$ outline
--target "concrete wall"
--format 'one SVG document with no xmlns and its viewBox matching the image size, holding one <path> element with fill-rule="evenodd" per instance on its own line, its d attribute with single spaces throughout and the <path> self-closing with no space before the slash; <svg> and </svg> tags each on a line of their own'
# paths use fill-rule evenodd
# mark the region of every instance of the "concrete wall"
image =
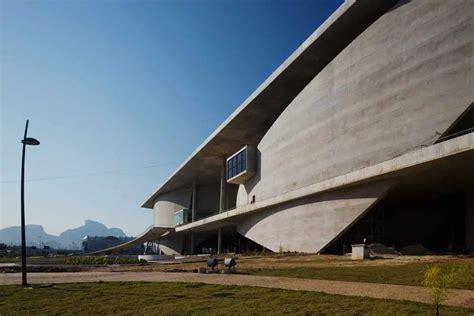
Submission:
<svg viewBox="0 0 474 316">
<path fill-rule="evenodd" d="M 191 189 L 186 189 L 182 190 L 174 191 L 160 195 L 155 202 L 154 209 L 154 227 L 174 227 L 174 212 L 184 208 L 189 208 L 191 203 L 191 195 L 192 193 Z"/>
<path fill-rule="evenodd" d="M 183 235 L 175 236 L 177 235 L 170 237 L 164 237 L 160 238 L 159 242 L 160 250 L 166 255 L 180 255 L 183 253 L 184 243 L 184 237 Z"/>
<path fill-rule="evenodd" d="M 393 158 L 406 152 L 434 142 L 437 138 L 474 100 L 473 55 L 474 40 L 473 24 L 474 0 L 433 1 L 429 0 L 413 0 L 406 2 L 384 15 L 357 38 L 328 65 L 319 75 L 315 77 L 284 111 L 258 145 L 260 157 L 259 174 L 238 189 L 238 205 L 248 203 L 254 194 L 258 201 Z"/>
<path fill-rule="evenodd" d="M 273 207 L 263 211 L 255 213 L 238 221 L 237 231 L 244 236 L 273 251 L 295 251 L 313 253 L 319 252 L 343 232 L 357 219 L 361 216 L 390 189 L 391 183 L 386 182 L 382 183 L 374 183 L 327 193 Z"/>
</svg>

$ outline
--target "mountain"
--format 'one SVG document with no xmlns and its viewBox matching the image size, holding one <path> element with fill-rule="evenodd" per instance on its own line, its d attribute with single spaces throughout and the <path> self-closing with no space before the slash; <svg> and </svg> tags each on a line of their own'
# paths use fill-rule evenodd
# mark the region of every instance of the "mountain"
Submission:
<svg viewBox="0 0 474 316">
<path fill-rule="evenodd" d="M 51 246 L 60 244 L 58 236 L 47 234 L 44 229 L 41 225 L 27 225 L 26 228 L 27 242 L 27 246 L 38 246 L 40 243 L 46 245 Z M 21 226 L 14 226 L 12 227 L 8 227 L 0 230 L 0 242 L 7 244 L 20 245 L 21 243 Z"/>
<path fill-rule="evenodd" d="M 82 240 L 85 236 L 104 236 L 127 237 L 122 230 L 118 228 L 108 228 L 102 223 L 90 220 L 86 220 L 84 226 L 82 226 L 64 231 L 59 236 L 62 242 L 68 244 L 76 244 L 80 247 Z"/>
<path fill-rule="evenodd" d="M 76 249 L 80 249 L 82 240 L 86 236 L 104 236 L 127 237 L 120 228 L 108 228 L 102 223 L 90 220 L 86 220 L 84 225 L 76 228 L 66 230 L 58 236 L 47 234 L 41 225 L 26 225 L 26 232 L 27 246 L 39 246 L 46 245 L 53 248 Z M 14 226 L 0 229 L 0 242 L 6 244 L 21 245 L 21 226 Z"/>
</svg>

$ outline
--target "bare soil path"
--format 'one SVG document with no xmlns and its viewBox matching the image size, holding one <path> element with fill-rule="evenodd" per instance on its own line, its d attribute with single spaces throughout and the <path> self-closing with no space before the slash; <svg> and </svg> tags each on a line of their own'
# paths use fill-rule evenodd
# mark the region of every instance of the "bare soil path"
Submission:
<svg viewBox="0 0 474 316">
<path fill-rule="evenodd" d="M 292 290 L 323 292 L 329 294 L 336 294 L 350 296 L 361 296 L 384 299 L 406 300 L 424 303 L 430 303 L 429 292 L 425 288 L 414 286 L 393 285 L 339 281 L 316 280 L 279 277 L 245 275 L 235 274 L 230 275 L 214 274 L 208 274 L 161 272 L 66 272 L 62 273 L 32 273 L 28 275 L 30 284 L 51 283 L 95 282 L 102 281 L 106 282 L 129 281 L 168 282 L 197 282 L 210 284 L 251 286 Z M 454 306 L 474 308 L 474 290 L 453 290 L 449 291 L 448 297 L 444 304 Z M 21 284 L 21 273 L 2 273 L 0 277 L 0 285 Z"/>
</svg>

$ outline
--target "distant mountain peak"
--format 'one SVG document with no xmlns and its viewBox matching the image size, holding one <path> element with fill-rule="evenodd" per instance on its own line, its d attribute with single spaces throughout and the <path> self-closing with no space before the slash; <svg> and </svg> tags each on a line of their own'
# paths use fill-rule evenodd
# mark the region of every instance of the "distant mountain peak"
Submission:
<svg viewBox="0 0 474 316">
<path fill-rule="evenodd" d="M 106 228 L 107 227 L 103 224 L 97 221 L 92 220 L 88 219 L 86 219 L 85 222 L 84 226 L 98 226 Z"/>
<path fill-rule="evenodd" d="M 83 226 L 81 226 L 66 230 L 58 236 L 48 234 L 44 231 L 43 226 L 34 224 L 26 225 L 27 244 L 37 246 L 41 244 L 57 247 L 79 249 L 84 236 L 103 236 L 126 237 L 125 233 L 119 228 L 108 228 L 103 224 L 97 221 L 86 219 Z M 20 226 L 2 228 L 0 231 L 0 243 L 13 244 L 19 245 L 21 242 Z"/>
</svg>

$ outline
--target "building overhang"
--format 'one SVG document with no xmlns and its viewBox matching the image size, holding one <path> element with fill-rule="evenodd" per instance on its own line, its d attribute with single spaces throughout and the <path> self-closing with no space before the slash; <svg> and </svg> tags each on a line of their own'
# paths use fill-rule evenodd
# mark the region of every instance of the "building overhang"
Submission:
<svg viewBox="0 0 474 316">
<path fill-rule="evenodd" d="M 131 248 L 137 245 L 148 241 L 152 241 L 159 240 L 160 237 L 167 235 L 174 232 L 174 228 L 168 227 L 155 227 L 151 226 L 145 231 L 134 239 L 119 245 L 105 249 L 89 253 L 86 255 L 97 255 L 113 253 L 119 251 Z"/>
<path fill-rule="evenodd" d="M 310 185 L 251 204 L 245 204 L 234 209 L 199 220 L 176 228 L 176 233 L 207 231 L 237 224 L 240 216 L 244 216 L 257 211 L 310 196 L 355 185 L 359 185 L 370 182 L 393 179 L 395 183 L 399 179 L 427 169 L 434 166 L 445 174 L 457 173 L 458 179 L 474 173 L 474 165 L 470 162 L 474 161 L 474 132 L 426 147 L 417 149 L 392 159 L 358 170 L 317 183 Z M 467 181 L 471 181 L 474 186 L 474 179 L 463 179 Z M 453 164 L 452 159 L 458 159 Z M 454 170 L 457 165 L 459 170 Z"/>
<path fill-rule="evenodd" d="M 347 46 L 376 20 L 394 6 L 399 1 L 395 0 L 346 0 L 319 28 L 294 51 L 208 138 L 176 169 L 166 181 L 145 200 L 142 207 L 147 208 L 153 208 L 155 199 L 163 193 L 191 185 L 192 181 L 197 178 L 201 184 L 219 182 L 223 156 L 229 156 L 245 145 L 251 145 L 256 146 L 270 127 L 282 112 L 309 82 Z"/>
</svg>

